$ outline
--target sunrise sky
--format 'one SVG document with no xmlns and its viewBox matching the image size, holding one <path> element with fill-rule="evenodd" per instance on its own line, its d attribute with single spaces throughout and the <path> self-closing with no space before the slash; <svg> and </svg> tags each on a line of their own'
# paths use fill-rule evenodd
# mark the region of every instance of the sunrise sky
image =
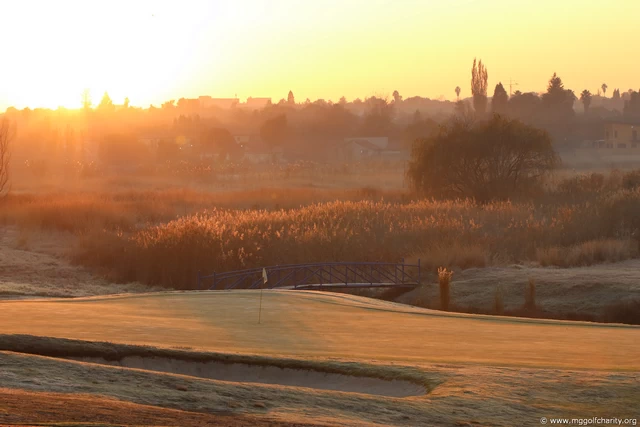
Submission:
<svg viewBox="0 0 640 427">
<path fill-rule="evenodd" d="M 298 101 L 321 98 L 337 101 L 343 95 L 350 99 L 389 94 L 396 88 L 404 96 L 455 99 L 454 87 L 461 86 L 463 96 L 470 96 L 470 69 L 474 56 L 481 58 L 489 70 L 490 95 L 496 82 L 517 81 L 521 91 L 541 91 L 555 70 L 570 89 L 596 92 L 601 83 L 623 90 L 640 88 L 640 56 L 633 50 L 639 39 L 640 0 L 231 0 L 227 1 L 59 0 L 3 0 L 1 31 L 3 59 L 0 69 L 0 107 L 79 107 L 83 88 L 89 88 L 96 104 L 106 89 L 117 104 L 128 95 L 133 105 L 148 107 L 172 99 L 210 95 L 216 97 L 268 96 L 280 100 L 292 89 Z"/>
</svg>

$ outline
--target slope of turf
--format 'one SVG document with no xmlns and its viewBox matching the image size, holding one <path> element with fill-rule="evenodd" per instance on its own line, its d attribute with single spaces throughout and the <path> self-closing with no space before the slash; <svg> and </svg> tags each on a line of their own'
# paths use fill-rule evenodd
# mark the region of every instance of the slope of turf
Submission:
<svg viewBox="0 0 640 427">
<path fill-rule="evenodd" d="M 311 359 L 330 358 L 352 361 L 368 361 L 399 362 L 415 366 L 439 362 L 502 366 L 620 370 L 639 370 L 640 360 L 631 355 L 640 354 L 640 327 L 455 314 L 444 313 L 351 296 L 312 292 L 264 291 L 261 323 L 258 325 L 259 291 L 230 291 L 226 292 L 185 292 L 90 298 L 72 300 L 0 301 L 0 323 L 4 334 L 22 334 L 167 347 L 182 347 L 205 350 Z"/>
</svg>

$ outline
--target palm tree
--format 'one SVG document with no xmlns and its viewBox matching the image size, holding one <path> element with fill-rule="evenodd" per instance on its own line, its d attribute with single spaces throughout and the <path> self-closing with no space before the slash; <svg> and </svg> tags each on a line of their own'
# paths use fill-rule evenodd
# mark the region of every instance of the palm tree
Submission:
<svg viewBox="0 0 640 427">
<path fill-rule="evenodd" d="M 455 89 L 455 92 L 457 96 L 457 100 L 459 100 L 460 93 L 461 91 L 461 89 L 458 85 Z"/>
<path fill-rule="evenodd" d="M 580 96 L 580 99 L 584 106 L 585 114 L 589 113 L 588 112 L 592 97 L 591 93 L 587 89 L 583 90 Z"/>
<path fill-rule="evenodd" d="M 603 92 L 603 97 L 606 97 L 606 92 L 608 87 L 606 83 L 603 83 L 601 87 Z"/>
</svg>

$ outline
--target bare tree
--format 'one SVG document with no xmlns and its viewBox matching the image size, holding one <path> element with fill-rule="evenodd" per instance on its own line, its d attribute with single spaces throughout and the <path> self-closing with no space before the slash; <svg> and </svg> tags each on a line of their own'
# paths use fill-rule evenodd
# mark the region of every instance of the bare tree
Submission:
<svg viewBox="0 0 640 427">
<path fill-rule="evenodd" d="M 0 198 L 6 196 L 8 193 L 10 188 L 9 181 L 9 165 L 11 157 L 10 145 L 13 135 L 13 131 L 9 122 L 5 117 L 0 123 Z"/>
</svg>

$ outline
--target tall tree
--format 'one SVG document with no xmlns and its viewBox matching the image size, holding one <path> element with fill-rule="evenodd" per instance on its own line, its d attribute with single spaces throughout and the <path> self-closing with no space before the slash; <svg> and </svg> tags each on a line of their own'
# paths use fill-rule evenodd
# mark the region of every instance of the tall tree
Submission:
<svg viewBox="0 0 640 427">
<path fill-rule="evenodd" d="M 82 93 L 82 106 L 85 111 L 87 111 L 91 108 L 92 104 L 91 95 L 90 96 L 90 91 L 89 89 L 85 89 Z"/>
<path fill-rule="evenodd" d="M 295 105 L 295 100 L 293 92 L 290 90 L 288 94 L 287 103 L 292 106 Z"/>
<path fill-rule="evenodd" d="M 613 100 L 620 100 L 621 96 L 620 94 L 620 90 L 618 89 L 614 89 L 612 97 Z"/>
<path fill-rule="evenodd" d="M 129 108 L 129 105 L 130 101 L 128 97 L 127 96 L 124 100 L 124 108 L 127 109 Z"/>
<path fill-rule="evenodd" d="M 482 62 L 482 60 L 478 61 L 474 58 L 472 70 L 471 89 L 473 97 L 473 102 L 474 108 L 477 114 L 482 115 L 486 114 L 487 104 L 487 91 L 488 73 L 486 68 Z"/>
<path fill-rule="evenodd" d="M 105 112 L 109 111 L 113 111 L 115 108 L 113 102 L 107 92 L 105 91 L 100 103 L 98 106 L 98 110 L 105 111 Z"/>
<path fill-rule="evenodd" d="M 541 124 L 545 129 L 547 129 L 556 141 L 565 141 L 570 133 L 575 120 L 575 112 L 573 107 L 576 97 L 572 90 L 565 89 L 561 79 L 555 72 L 549 81 L 547 92 L 542 95 Z"/>
<path fill-rule="evenodd" d="M 394 90 L 393 95 L 392 93 L 393 101 L 396 105 L 402 101 L 402 97 L 397 90 Z"/>
<path fill-rule="evenodd" d="M 606 97 L 606 92 L 608 87 L 606 83 L 603 83 L 601 87 L 602 88 L 603 96 L 604 97 Z"/>
<path fill-rule="evenodd" d="M 282 115 L 275 117 L 264 122 L 260 129 L 260 137 L 272 148 L 284 145 L 286 142 L 288 131 L 287 116 L 283 114 Z"/>
<path fill-rule="evenodd" d="M 630 94 L 629 99 L 625 101 L 623 113 L 626 117 L 636 119 L 640 119 L 640 91 L 638 92 L 632 91 Z"/>
<path fill-rule="evenodd" d="M 455 89 L 456 97 L 457 95 L 457 100 L 459 101 L 461 89 L 458 85 Z"/>
<path fill-rule="evenodd" d="M 365 102 L 366 111 L 362 131 L 365 136 L 389 136 L 393 123 L 394 108 L 392 104 L 388 102 L 386 98 L 379 98 L 374 96 L 366 99 Z"/>
<path fill-rule="evenodd" d="M 501 82 L 496 85 L 492 99 L 492 112 L 500 114 L 505 114 L 507 113 L 509 97 L 506 91 Z"/>
<path fill-rule="evenodd" d="M 587 114 L 591 103 L 592 97 L 591 93 L 587 89 L 583 90 L 580 96 L 580 99 L 584 106 L 585 114 Z"/>
</svg>

